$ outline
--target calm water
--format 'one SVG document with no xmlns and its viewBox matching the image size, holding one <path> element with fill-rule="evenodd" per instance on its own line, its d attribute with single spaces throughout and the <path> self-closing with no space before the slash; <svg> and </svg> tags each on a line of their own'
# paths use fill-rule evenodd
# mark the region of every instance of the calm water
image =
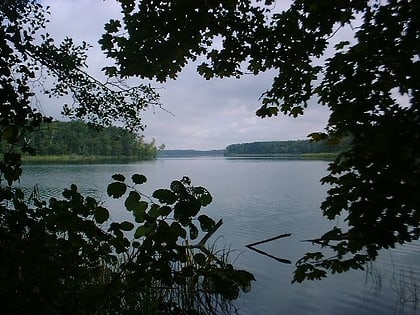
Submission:
<svg viewBox="0 0 420 315">
<path fill-rule="evenodd" d="M 76 183 L 81 192 L 100 198 L 113 208 L 112 218 L 116 220 L 130 219 L 129 213 L 117 203 L 106 196 L 106 187 L 114 173 L 120 173 L 129 177 L 136 172 L 147 176 L 148 182 L 143 189 L 144 193 L 151 194 L 154 189 L 168 187 L 172 179 L 179 179 L 186 175 L 190 177 L 194 185 L 205 186 L 212 194 L 215 201 L 204 210 L 215 219 L 223 219 L 224 224 L 212 239 L 221 247 L 226 244 L 233 250 L 232 255 L 236 265 L 253 273 L 256 278 L 250 293 L 243 295 L 236 303 L 240 314 L 413 314 L 420 313 L 420 302 L 413 302 L 415 296 L 420 299 L 420 243 L 411 244 L 392 251 L 385 251 L 368 271 L 349 272 L 341 275 L 331 275 L 328 279 L 291 285 L 294 264 L 305 252 L 317 250 L 309 243 L 300 241 L 319 236 L 338 221 L 328 222 L 322 218 L 319 208 L 327 189 L 319 184 L 319 179 L 326 174 L 327 162 L 322 161 L 204 158 L 188 159 L 162 159 L 134 164 L 62 165 L 27 165 L 20 185 L 31 188 L 36 182 L 46 196 L 56 196 L 72 183 Z M 247 244 L 279 235 L 290 232 L 293 236 L 257 246 L 262 250 L 278 257 L 291 260 L 291 265 L 283 264 L 245 248 Z"/>
</svg>

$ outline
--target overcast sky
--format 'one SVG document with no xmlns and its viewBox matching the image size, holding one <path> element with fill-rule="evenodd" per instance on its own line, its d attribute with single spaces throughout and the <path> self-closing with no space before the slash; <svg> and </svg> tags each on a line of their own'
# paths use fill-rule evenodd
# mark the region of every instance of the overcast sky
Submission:
<svg viewBox="0 0 420 315">
<path fill-rule="evenodd" d="M 258 141 L 288 140 L 305 139 L 309 133 L 323 130 L 327 121 L 328 113 L 325 107 L 312 103 L 303 116 L 298 118 L 280 116 L 262 119 L 256 116 L 255 111 L 260 107 L 259 96 L 271 86 L 271 74 L 264 74 L 256 77 L 246 76 L 240 79 L 215 79 L 207 81 L 195 73 L 195 65 L 189 65 L 176 80 L 154 85 L 159 89 L 162 105 L 174 115 L 160 109 L 150 110 L 144 113 L 143 120 L 147 127 L 143 133 L 147 140 L 154 138 L 158 145 L 165 144 L 166 149 L 196 149 L 201 150 L 224 149 L 228 144 Z M 57 41 L 67 36 L 74 38 L 76 43 L 85 41 L 94 46 L 89 52 L 89 72 L 99 75 L 99 70 L 111 62 L 106 60 L 97 43 L 103 31 L 104 24 L 111 18 L 120 17 L 120 6 L 112 0 L 42 0 L 43 5 L 50 6 L 51 15 L 47 30 Z M 62 102 L 56 101 L 46 101 L 41 104 L 43 112 L 58 119 L 64 119 L 60 114 Z"/>
</svg>

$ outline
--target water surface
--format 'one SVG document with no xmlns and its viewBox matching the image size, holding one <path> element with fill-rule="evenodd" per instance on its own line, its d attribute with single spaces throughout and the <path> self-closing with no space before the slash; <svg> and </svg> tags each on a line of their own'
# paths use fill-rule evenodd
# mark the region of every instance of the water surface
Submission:
<svg viewBox="0 0 420 315">
<path fill-rule="evenodd" d="M 330 222 L 323 218 L 319 207 L 326 194 L 327 187 L 321 185 L 318 180 L 326 174 L 327 162 L 321 161 L 260 159 L 207 158 L 161 159 L 139 163 L 125 164 L 51 165 L 26 165 L 21 185 L 29 188 L 38 183 L 40 191 L 46 196 L 56 196 L 64 189 L 75 183 L 83 193 L 101 199 L 112 208 L 112 219 L 118 220 L 129 219 L 130 215 L 120 204 L 106 197 L 106 187 L 114 173 L 120 173 L 128 177 L 135 173 L 145 174 L 149 181 L 143 187 L 143 193 L 151 194 L 155 188 L 167 188 L 172 180 L 189 176 L 194 184 L 206 187 L 213 195 L 214 202 L 203 210 L 215 219 L 223 219 L 224 224 L 210 241 L 216 241 L 219 247 L 228 246 L 233 250 L 231 256 L 237 266 L 253 273 L 257 280 L 253 285 L 251 292 L 243 295 L 236 303 L 240 314 L 416 314 L 416 304 L 411 301 L 414 290 L 420 291 L 420 242 L 399 247 L 393 251 L 383 251 L 377 261 L 366 271 L 353 271 L 343 274 L 331 276 L 324 280 L 307 282 L 300 284 L 291 284 L 294 264 L 305 252 L 319 250 L 303 240 L 316 238 L 332 226 L 341 223 L 337 221 Z M 247 244 L 285 233 L 292 233 L 290 237 L 259 245 L 258 248 L 280 258 L 291 260 L 291 265 L 283 264 L 245 248 Z"/>
</svg>

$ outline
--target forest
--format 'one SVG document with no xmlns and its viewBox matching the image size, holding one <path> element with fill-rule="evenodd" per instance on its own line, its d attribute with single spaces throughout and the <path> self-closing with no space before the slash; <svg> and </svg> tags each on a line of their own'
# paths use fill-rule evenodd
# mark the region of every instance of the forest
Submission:
<svg viewBox="0 0 420 315">
<path fill-rule="evenodd" d="M 157 155 L 159 156 L 157 157 L 194 157 L 213 156 L 223 156 L 225 151 L 223 150 L 159 150 Z"/>
<path fill-rule="evenodd" d="M 42 125 L 38 131 L 33 132 L 26 137 L 26 142 L 36 148 L 35 152 L 37 157 L 56 156 L 71 156 L 96 157 L 101 158 L 105 157 L 122 158 L 131 158 L 140 160 L 155 159 L 157 154 L 157 149 L 154 142 L 146 143 L 143 136 L 138 136 L 133 132 L 117 127 L 93 128 L 80 121 L 63 122 L 59 121 L 55 121 L 48 124 Z M 1 151 L 6 152 L 6 144 L 2 142 Z"/>
<path fill-rule="evenodd" d="M 350 143 L 350 139 L 345 139 L 337 144 L 330 144 L 325 141 L 314 142 L 309 140 L 300 140 L 278 141 L 255 142 L 249 143 L 233 144 L 226 147 L 225 156 L 241 156 L 258 155 L 271 156 L 282 155 L 289 156 L 287 155 L 298 156 L 308 154 L 315 154 L 328 153 L 337 154 L 343 151 L 349 147 Z"/>
</svg>

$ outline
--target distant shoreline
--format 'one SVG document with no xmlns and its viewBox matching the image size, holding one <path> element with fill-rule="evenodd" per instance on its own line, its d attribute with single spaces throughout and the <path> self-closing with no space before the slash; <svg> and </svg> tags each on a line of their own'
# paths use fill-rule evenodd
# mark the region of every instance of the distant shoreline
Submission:
<svg viewBox="0 0 420 315">
<path fill-rule="evenodd" d="M 326 152 L 324 153 L 314 153 L 292 154 L 230 154 L 224 155 L 225 157 L 230 158 L 269 158 L 290 159 L 297 159 L 320 160 L 334 160 L 337 156 L 340 153 L 330 153 Z"/>
<path fill-rule="evenodd" d="M 22 160 L 24 164 L 62 163 L 110 163 L 129 162 L 146 161 L 150 160 L 154 160 L 157 158 L 143 158 L 132 156 L 124 157 L 126 156 L 93 156 L 71 155 L 36 155 L 34 156 L 23 156 Z"/>
<path fill-rule="evenodd" d="M 339 153 L 315 153 L 293 154 L 233 154 L 225 155 L 219 151 L 211 153 L 203 150 L 204 154 L 200 154 L 200 151 L 195 151 L 191 154 L 191 150 L 185 150 L 186 152 L 179 152 L 183 150 L 178 150 L 177 154 L 158 154 L 156 158 L 142 158 L 130 156 L 131 157 L 117 156 L 91 156 L 69 155 L 23 156 L 22 160 L 24 164 L 40 164 L 63 163 L 84 163 L 88 164 L 93 163 L 116 163 L 137 162 L 155 160 L 158 158 L 185 158 L 204 157 L 239 158 L 261 158 L 284 159 L 322 160 L 334 160 Z"/>
</svg>

